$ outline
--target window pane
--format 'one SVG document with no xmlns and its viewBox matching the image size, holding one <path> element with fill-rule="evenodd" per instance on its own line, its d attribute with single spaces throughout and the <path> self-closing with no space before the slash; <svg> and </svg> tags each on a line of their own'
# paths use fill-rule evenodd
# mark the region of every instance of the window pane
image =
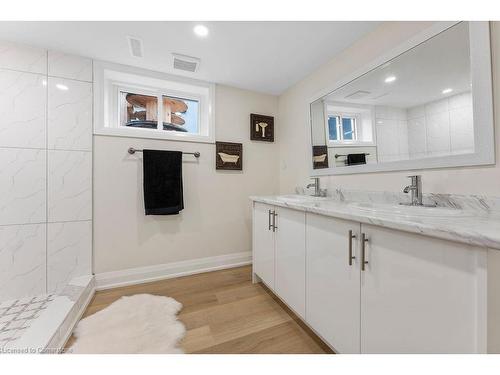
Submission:
<svg viewBox="0 0 500 375">
<path fill-rule="evenodd" d="M 186 132 L 199 134 L 199 125 L 198 121 L 199 117 L 199 102 L 196 100 L 186 99 L 175 97 L 163 96 L 163 105 L 164 111 L 163 128 L 164 130 Z"/>
<path fill-rule="evenodd" d="M 343 138 L 345 140 L 353 140 L 354 138 L 354 119 L 352 118 L 344 117 L 342 118 Z"/>
<path fill-rule="evenodd" d="M 338 140 L 337 129 L 337 121 L 338 117 L 334 116 L 336 117 L 328 117 L 329 138 L 329 140 Z"/>
<path fill-rule="evenodd" d="M 122 126 L 144 128 L 156 129 L 158 120 L 157 115 L 157 104 L 158 100 L 156 96 L 151 96 L 124 92 L 120 92 L 120 123 Z"/>
</svg>

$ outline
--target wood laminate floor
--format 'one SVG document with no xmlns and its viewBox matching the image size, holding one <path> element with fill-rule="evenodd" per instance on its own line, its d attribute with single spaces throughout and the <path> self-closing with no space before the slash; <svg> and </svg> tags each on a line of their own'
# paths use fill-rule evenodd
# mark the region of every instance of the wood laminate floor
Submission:
<svg viewBox="0 0 500 375">
<path fill-rule="evenodd" d="M 309 354 L 332 353 L 330 349 L 283 304 L 261 284 L 251 284 L 251 266 L 246 266 L 224 270 L 101 291 L 96 293 L 84 314 L 84 318 L 104 308 L 121 297 L 143 293 L 173 297 L 184 305 L 178 317 L 186 325 L 187 333 L 181 344 L 186 353 L 216 353 L 220 354 L 239 353 L 272 353 Z M 70 347 L 74 340 L 72 336 L 66 346 Z"/>
</svg>

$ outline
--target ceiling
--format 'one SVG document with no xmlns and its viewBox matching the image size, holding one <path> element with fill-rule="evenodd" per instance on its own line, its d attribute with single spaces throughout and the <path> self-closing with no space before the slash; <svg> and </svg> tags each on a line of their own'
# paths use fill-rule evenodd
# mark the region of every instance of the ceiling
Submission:
<svg viewBox="0 0 500 375">
<path fill-rule="evenodd" d="M 326 100 L 338 102 L 374 105 L 381 105 L 405 108 L 412 107 L 440 99 L 444 97 L 471 90 L 471 76 L 468 22 L 462 22 L 452 27 L 381 66 L 358 78 L 327 96 Z M 385 79 L 392 76 L 397 79 L 386 84 Z M 442 92 L 446 89 L 452 89 L 450 93 Z"/>
<path fill-rule="evenodd" d="M 209 29 L 209 37 L 202 39 L 193 33 L 194 22 L 94 22 L 4 22 L 0 23 L 0 39 L 15 41 L 90 57 L 204 80 L 271 94 L 280 94 L 377 26 L 378 22 L 203 22 Z M 173 69 L 171 52 L 197 57 L 202 60 L 197 72 L 189 73 Z M 144 58 L 131 57 L 126 36 L 138 37 L 143 40 Z"/>
</svg>

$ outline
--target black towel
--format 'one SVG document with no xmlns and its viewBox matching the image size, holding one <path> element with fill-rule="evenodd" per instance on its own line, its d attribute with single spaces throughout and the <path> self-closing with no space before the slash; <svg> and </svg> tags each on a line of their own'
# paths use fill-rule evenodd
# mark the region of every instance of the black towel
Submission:
<svg viewBox="0 0 500 375">
<path fill-rule="evenodd" d="M 145 215 L 173 215 L 177 214 L 184 208 L 183 201 L 182 162 L 182 152 L 174 151 L 145 150 L 143 152 L 144 195 Z"/>
<path fill-rule="evenodd" d="M 356 154 L 348 154 L 347 156 L 346 163 L 347 165 L 351 165 L 366 164 L 366 157 L 365 153 L 358 153 Z"/>
</svg>

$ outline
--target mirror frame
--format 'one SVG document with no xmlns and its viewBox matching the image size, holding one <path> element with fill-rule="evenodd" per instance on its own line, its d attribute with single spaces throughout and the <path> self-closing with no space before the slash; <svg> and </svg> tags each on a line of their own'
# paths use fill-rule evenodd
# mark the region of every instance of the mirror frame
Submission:
<svg viewBox="0 0 500 375">
<path fill-rule="evenodd" d="M 332 167 L 320 169 L 314 169 L 312 159 L 312 129 L 311 104 L 338 89 L 437 35 L 460 22 L 438 22 L 392 50 L 386 53 L 352 74 L 320 91 L 310 99 L 307 110 L 309 115 L 309 144 L 310 176 L 341 175 L 393 171 L 404 171 L 426 169 L 488 165 L 495 164 L 495 150 L 493 104 L 491 51 L 490 38 L 490 26 L 488 21 L 470 21 L 469 26 L 469 31 L 471 70 L 475 152 L 468 154 L 454 155 L 378 163 L 341 167 Z"/>
</svg>

